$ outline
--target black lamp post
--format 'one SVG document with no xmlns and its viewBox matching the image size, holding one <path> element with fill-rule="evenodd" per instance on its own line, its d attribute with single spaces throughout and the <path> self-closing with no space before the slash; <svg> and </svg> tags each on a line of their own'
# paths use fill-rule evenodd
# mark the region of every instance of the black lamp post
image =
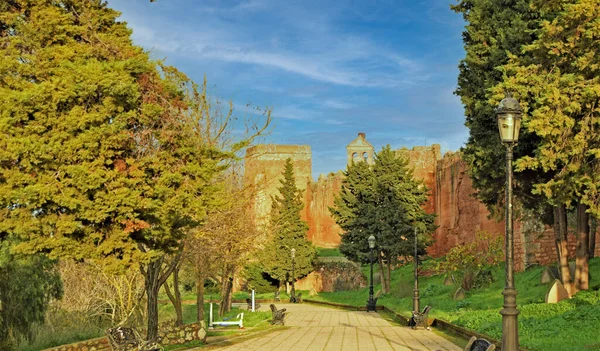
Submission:
<svg viewBox="0 0 600 351">
<path fill-rule="evenodd" d="M 295 251 L 296 251 L 293 247 L 291 250 L 292 270 L 292 280 L 291 285 L 292 283 L 291 291 L 290 302 L 294 303 L 298 302 L 296 301 L 295 292 L 295 284 L 294 286 L 295 278 Z"/>
<path fill-rule="evenodd" d="M 414 248 L 414 278 L 413 301 L 413 313 L 420 313 L 420 300 L 418 284 L 418 263 L 417 232 L 417 228 L 414 228 L 415 239 L 414 240 L 415 245 Z"/>
<path fill-rule="evenodd" d="M 507 93 L 505 98 L 501 101 L 496 110 L 497 117 L 500 136 L 502 142 L 506 148 L 506 204 L 505 215 L 506 219 L 505 232 L 506 265 L 505 270 L 505 286 L 502 293 L 504 297 L 503 309 L 499 312 L 502 316 L 502 351 L 519 351 L 518 330 L 518 323 L 517 318 L 519 311 L 517 310 L 516 299 L 517 292 L 514 286 L 513 265 L 514 267 L 514 247 L 512 190 L 513 174 L 512 164 L 513 156 L 513 149 L 518 140 L 519 131 L 523 112 L 517 100 Z"/>
<path fill-rule="evenodd" d="M 368 244 L 370 251 L 370 280 L 369 297 L 366 308 L 367 308 L 367 312 L 374 311 L 376 311 L 376 301 L 374 300 L 373 277 L 373 253 L 375 246 L 375 238 L 372 234 L 368 239 Z"/>
</svg>

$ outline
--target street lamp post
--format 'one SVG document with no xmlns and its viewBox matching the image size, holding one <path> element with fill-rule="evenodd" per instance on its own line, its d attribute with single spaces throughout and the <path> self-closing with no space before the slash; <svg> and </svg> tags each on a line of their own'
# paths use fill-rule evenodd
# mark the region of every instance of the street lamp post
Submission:
<svg viewBox="0 0 600 351">
<path fill-rule="evenodd" d="M 295 248 L 292 248 L 291 250 L 292 270 L 292 284 L 291 291 L 290 302 L 294 303 L 298 302 L 296 301 L 295 292 L 295 266 Z"/>
<path fill-rule="evenodd" d="M 496 110 L 497 117 L 500 136 L 502 142 L 506 148 L 506 203 L 505 216 L 506 220 L 505 229 L 505 246 L 506 252 L 505 285 L 503 292 L 504 300 L 503 309 L 499 312 L 502 316 L 502 351 L 519 351 L 518 330 L 518 323 L 517 318 L 519 311 L 517 310 L 516 299 L 517 292 L 514 286 L 514 278 L 513 274 L 514 258 L 513 207 L 512 201 L 513 194 L 512 190 L 513 174 L 512 164 L 513 156 L 513 149 L 518 140 L 519 131 L 521 122 L 522 110 L 517 100 L 507 93 L 505 98 L 501 101 Z"/>
<path fill-rule="evenodd" d="M 376 311 L 376 301 L 374 300 L 373 277 L 373 253 L 375 246 L 375 238 L 372 234 L 368 239 L 368 244 L 370 251 L 370 278 L 369 297 L 366 308 L 367 308 L 367 312 L 374 311 Z"/>
<path fill-rule="evenodd" d="M 417 232 L 417 228 L 414 228 L 415 240 L 414 239 L 415 244 L 414 249 L 414 278 L 413 301 L 413 311 L 415 314 L 420 312 L 420 300 L 418 284 L 418 263 Z"/>
</svg>

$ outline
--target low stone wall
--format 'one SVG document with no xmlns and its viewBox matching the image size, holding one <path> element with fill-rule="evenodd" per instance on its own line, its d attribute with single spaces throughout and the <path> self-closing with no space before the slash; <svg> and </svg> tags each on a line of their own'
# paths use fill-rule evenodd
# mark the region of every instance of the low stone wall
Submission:
<svg viewBox="0 0 600 351">
<path fill-rule="evenodd" d="M 317 292 L 330 292 L 352 290 L 366 287 L 367 283 L 365 278 L 361 273 L 359 264 L 348 261 L 343 262 L 318 262 L 315 267 L 315 271 L 303 278 L 298 280 L 295 284 L 296 290 L 313 290 Z"/>
<path fill-rule="evenodd" d="M 162 345 L 167 345 L 182 344 L 190 341 L 197 340 L 205 340 L 206 336 L 206 326 L 204 321 L 199 323 L 188 324 L 180 327 L 172 326 L 166 326 L 161 328 L 159 335 L 162 337 L 161 342 Z"/>
<path fill-rule="evenodd" d="M 194 340 L 200 340 L 204 341 L 206 337 L 206 327 L 205 322 L 184 325 L 180 327 L 172 326 L 162 326 L 159 331 L 159 335 L 161 338 L 161 343 L 163 346 L 187 343 Z M 47 349 L 43 351 L 95 351 L 112 350 L 107 337 L 103 337 L 99 338 L 93 339 Z M 145 331 L 140 331 L 141 335 L 145 335 Z"/>
<path fill-rule="evenodd" d="M 112 350 L 107 337 L 100 337 L 102 338 L 97 338 L 70 344 L 47 349 L 43 351 L 93 351 Z"/>
</svg>

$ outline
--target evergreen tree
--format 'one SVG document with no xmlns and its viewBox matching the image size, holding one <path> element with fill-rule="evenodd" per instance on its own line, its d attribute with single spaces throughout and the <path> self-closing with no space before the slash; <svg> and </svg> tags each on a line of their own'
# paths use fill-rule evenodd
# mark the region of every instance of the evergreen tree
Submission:
<svg viewBox="0 0 600 351">
<path fill-rule="evenodd" d="M 145 277 L 148 313 L 148 338 L 156 338 L 158 327 L 157 293 L 159 288 L 176 265 L 185 237 L 190 230 L 201 225 L 210 209 L 219 206 L 220 183 L 215 180 L 239 150 L 250 142 L 251 137 L 233 144 L 224 152 L 217 140 L 227 129 L 228 123 L 214 124 L 204 85 L 202 91 L 174 68 L 151 61 L 141 48 L 132 45 L 126 24 L 115 20 L 120 15 L 100 0 L 12 0 L 0 2 L 0 116 L 0 233 L 8 233 L 22 239 L 15 249 L 23 253 L 47 253 L 51 258 L 64 257 L 95 260 L 109 270 L 120 271 L 141 265 Z M 263 127 L 252 125 L 258 135 L 270 122 L 269 115 Z M 167 264 L 166 257 L 176 258 Z"/>
<path fill-rule="evenodd" d="M 340 250 L 348 259 L 368 264 L 370 259 L 367 238 L 373 234 L 376 239 L 377 258 L 381 269 L 384 292 L 389 292 L 390 272 L 392 264 L 396 262 L 399 256 L 413 256 L 414 250 L 415 227 L 419 236 L 419 251 L 423 254 L 428 240 L 428 234 L 435 230 L 434 215 L 426 213 L 422 207 L 427 199 L 427 189 L 422 182 L 413 178 L 413 172 L 408 166 L 408 159 L 397 157 L 388 145 L 375 155 L 375 160 L 372 168 L 365 162 L 352 163 L 344 173 L 345 177 L 341 192 L 334 200 L 335 206 L 330 210 L 337 223 L 345 231 L 341 238 Z"/>
<path fill-rule="evenodd" d="M 515 91 L 527 102 L 528 113 L 523 123 L 527 131 L 540 139 L 532 153 L 516 162 L 517 169 L 547 173 L 552 176 L 535 183 L 533 191 L 543 196 L 547 202 L 556 207 L 566 238 L 566 216 L 564 208 L 577 208 L 577 239 L 575 284 L 571 291 L 588 288 L 588 245 L 594 241 L 590 240 L 589 213 L 597 218 L 600 214 L 599 177 L 600 138 L 597 130 L 600 124 L 600 30 L 598 23 L 600 8 L 597 0 L 547 1 L 532 0 L 532 8 L 545 16 L 546 20 L 540 22 L 539 28 L 535 29 L 536 40 L 524 47 L 522 54 L 511 55 L 510 62 L 504 66 L 507 71 L 506 79 L 493 90 L 497 93 L 505 88 Z M 566 239 L 561 249 L 564 259 L 560 266 L 566 266 Z M 563 272 L 568 273 L 568 268 L 564 267 Z"/>
<path fill-rule="evenodd" d="M 292 268 L 291 249 L 295 249 L 295 279 L 308 275 L 313 269 L 313 263 L 316 257 L 316 250 L 312 244 L 307 238 L 308 224 L 302 220 L 300 214 L 304 206 L 301 191 L 296 187 L 292 160 L 288 158 L 284 166 L 283 177 L 280 181 L 281 185 L 278 189 L 281 196 L 273 197 L 270 221 L 270 227 L 271 237 L 269 242 L 265 247 L 263 263 L 266 272 L 273 278 L 282 282 L 291 280 Z"/>
<path fill-rule="evenodd" d="M 477 192 L 477 196 L 487 207 L 491 214 L 501 217 L 503 213 L 506 169 L 505 160 L 505 150 L 500 141 L 495 110 L 497 104 L 490 103 L 490 89 L 503 80 L 503 71 L 497 68 L 507 63 L 509 53 L 516 54 L 521 53 L 521 47 L 532 42 L 535 38 L 535 32 L 540 14 L 530 8 L 530 0 L 509 0 L 500 2 L 485 0 L 460 0 L 457 5 L 451 6 L 454 11 L 461 13 L 467 24 L 463 33 L 463 39 L 466 55 L 459 65 L 458 87 L 454 94 L 459 96 L 464 106 L 466 119 L 465 124 L 469 129 L 469 138 L 461 153 L 467 165 L 470 177 Z M 545 177 L 544 173 L 525 171 L 514 173 L 519 185 L 514 188 L 515 197 L 528 208 L 538 208 L 544 201 L 530 192 L 535 179 Z M 522 129 L 514 157 L 531 153 L 540 138 Z M 552 223 L 552 216 L 541 217 L 548 224 Z M 540 210 L 548 212 L 547 207 Z"/>
</svg>

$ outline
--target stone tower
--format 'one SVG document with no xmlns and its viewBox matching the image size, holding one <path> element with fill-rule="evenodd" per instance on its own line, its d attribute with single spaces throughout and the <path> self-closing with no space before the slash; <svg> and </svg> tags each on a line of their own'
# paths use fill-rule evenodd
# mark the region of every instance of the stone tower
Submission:
<svg viewBox="0 0 600 351">
<path fill-rule="evenodd" d="M 287 157 L 293 161 L 296 186 L 302 193 L 305 198 L 308 184 L 312 183 L 312 155 L 310 146 L 306 145 L 285 145 L 261 144 L 247 149 L 245 159 L 244 184 L 247 186 L 254 186 L 256 191 L 255 197 L 252 205 L 256 224 L 263 225 L 267 223 L 271 210 L 272 196 L 279 196 L 280 179 L 284 179 L 282 173 Z M 307 217 L 305 208 L 301 214 L 303 220 Z"/>
<path fill-rule="evenodd" d="M 346 148 L 347 152 L 347 165 L 351 165 L 352 161 L 356 162 L 365 161 L 371 165 L 374 163 L 374 147 L 370 143 L 366 141 L 366 133 L 359 132 L 357 138 L 352 141 Z"/>
</svg>

